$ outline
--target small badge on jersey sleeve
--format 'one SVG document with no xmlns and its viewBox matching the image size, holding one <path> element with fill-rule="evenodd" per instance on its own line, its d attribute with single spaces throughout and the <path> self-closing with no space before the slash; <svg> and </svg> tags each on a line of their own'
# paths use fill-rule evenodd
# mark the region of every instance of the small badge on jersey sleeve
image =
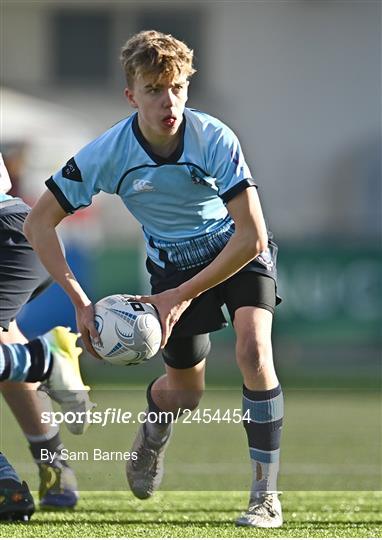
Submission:
<svg viewBox="0 0 382 540">
<path fill-rule="evenodd" d="M 67 179 L 79 182 L 83 181 L 82 177 L 81 172 L 76 163 L 74 158 L 73 156 L 66 164 L 63 168 L 62 171 L 62 176 Z"/>
</svg>

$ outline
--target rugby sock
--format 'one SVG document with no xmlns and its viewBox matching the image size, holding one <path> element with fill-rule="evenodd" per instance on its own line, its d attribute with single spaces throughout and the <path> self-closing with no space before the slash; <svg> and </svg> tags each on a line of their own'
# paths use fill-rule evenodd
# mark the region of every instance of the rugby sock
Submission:
<svg viewBox="0 0 382 540">
<path fill-rule="evenodd" d="M 50 373 L 53 361 L 48 345 L 45 339 L 38 338 L 25 344 L 4 344 L 0 346 L 0 381 L 8 380 L 22 382 L 35 382 L 47 379 Z"/>
<path fill-rule="evenodd" d="M 280 441 L 283 418 L 283 393 L 279 384 L 276 388 L 270 390 L 260 391 L 252 391 L 243 386 L 243 422 L 247 434 L 251 461 L 253 472 L 253 481 L 251 491 L 251 498 L 255 497 L 260 492 L 271 492 L 277 491 L 277 478 L 279 466 Z"/>
<path fill-rule="evenodd" d="M 145 426 L 146 433 L 149 439 L 155 442 L 162 444 L 168 438 L 171 426 L 171 422 L 167 421 L 166 423 L 164 416 L 160 417 L 159 413 L 164 412 L 157 406 L 152 397 L 151 393 L 151 389 L 153 385 L 157 379 L 154 379 L 148 386 L 146 395 L 148 404 L 148 408 L 147 413 L 155 413 L 148 418 L 150 419 L 146 421 Z M 151 417 L 155 418 L 156 416 L 157 420 L 155 421 L 150 421 Z"/>
<path fill-rule="evenodd" d="M 21 484 L 21 481 L 13 467 L 10 464 L 4 455 L 0 451 L 0 488 L 6 489 L 19 488 Z"/>
<path fill-rule="evenodd" d="M 31 435 L 25 434 L 30 444 L 29 448 L 36 463 L 43 463 L 47 460 L 42 459 L 42 451 L 45 450 L 49 451 L 51 454 L 56 451 L 56 458 L 64 464 L 66 464 L 65 460 L 61 459 L 60 454 L 64 446 L 60 438 L 60 435 L 57 428 L 52 428 L 54 429 L 46 434 L 40 435 Z"/>
</svg>

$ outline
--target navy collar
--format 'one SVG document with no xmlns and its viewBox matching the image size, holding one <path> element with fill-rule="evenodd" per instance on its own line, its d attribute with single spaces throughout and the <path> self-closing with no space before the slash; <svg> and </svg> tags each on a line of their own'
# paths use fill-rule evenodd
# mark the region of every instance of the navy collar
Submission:
<svg viewBox="0 0 382 540">
<path fill-rule="evenodd" d="M 138 142 L 145 151 L 154 162 L 159 165 L 169 164 L 177 162 L 181 156 L 183 152 L 184 146 L 184 136 L 186 123 L 186 119 L 183 113 L 183 120 L 180 127 L 180 137 L 179 142 L 176 148 L 172 154 L 167 157 L 163 157 L 158 155 L 154 153 L 150 145 L 144 137 L 139 127 L 138 120 L 138 113 L 136 113 L 133 119 L 132 126 L 133 132 Z"/>
</svg>

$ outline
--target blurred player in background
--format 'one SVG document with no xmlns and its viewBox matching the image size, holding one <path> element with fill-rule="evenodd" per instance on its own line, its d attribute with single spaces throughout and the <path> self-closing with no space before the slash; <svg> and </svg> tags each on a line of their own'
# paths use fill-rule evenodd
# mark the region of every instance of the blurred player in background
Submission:
<svg viewBox="0 0 382 540">
<path fill-rule="evenodd" d="M 23 344 L 29 352 L 29 357 L 37 356 L 37 362 L 47 357 L 47 350 L 35 340 L 29 343 L 18 327 L 16 317 L 23 306 L 46 289 L 53 281 L 39 260 L 23 233 L 23 225 L 30 208 L 19 198 L 7 194 L 11 187 L 11 180 L 0 153 L 0 342 L 6 352 L 5 360 L 14 356 Z M 49 465 L 41 462 L 41 453 L 43 449 L 59 454 L 63 447 L 58 429 L 41 423 L 41 412 L 52 405 L 47 395 L 36 392 L 39 385 L 31 382 L 42 380 L 27 378 L 24 370 L 13 373 L 0 375 L 0 390 L 18 421 L 29 443 L 30 450 L 39 470 L 40 478 L 39 496 L 41 506 L 60 508 L 74 507 L 78 499 L 77 484 L 74 473 L 64 460 L 58 457 Z M 76 394 L 73 387 L 69 395 L 64 393 L 58 399 L 63 407 L 69 410 L 88 410 L 91 406 L 87 392 L 80 378 Z M 86 423 L 68 423 L 67 427 L 74 433 L 82 433 L 87 426 Z M 52 332 L 57 342 L 51 344 L 52 350 L 60 349 L 61 332 Z M 68 353 L 70 357 L 77 358 L 79 350 L 72 345 Z M 15 350 L 12 344 L 18 344 Z"/>
<path fill-rule="evenodd" d="M 194 72 L 192 64 L 193 53 L 182 41 L 155 31 L 146 31 L 133 36 L 122 49 L 121 59 L 127 82 L 126 97 L 137 112 L 118 123 L 84 148 L 46 182 L 48 188 L 31 212 L 25 224 L 26 234 L 49 272 L 68 294 L 76 309 L 78 326 L 88 350 L 95 355 L 89 337 L 98 338 L 94 323 L 93 305 L 69 268 L 60 247 L 55 228 L 65 216 L 91 204 L 92 197 L 100 191 L 119 194 L 126 206 L 142 225 L 147 251 L 147 268 L 151 276 L 153 296 L 135 297 L 140 300 L 154 303 L 160 312 L 163 331 L 163 354 L 167 373 L 151 383 L 147 389 L 148 410 L 157 412 L 196 408 L 204 390 L 205 361 L 210 349 L 209 332 L 221 329 L 226 323 L 220 307 L 226 303 L 236 334 L 236 358 L 243 377 L 243 410 L 253 473 L 253 479 L 248 510 L 236 522 L 240 525 L 263 527 L 279 527 L 282 523 L 282 513 L 277 490 L 280 438 L 283 415 L 283 394 L 273 366 L 271 331 L 274 309 L 279 300 L 276 294 L 276 247 L 267 232 L 255 183 L 245 160 L 237 137 L 225 124 L 204 113 L 186 107 L 189 79 Z M 162 478 L 164 451 L 171 435 L 172 423 L 157 422 L 143 424 L 133 445 L 139 459 L 127 463 L 127 477 L 133 493 L 141 499 L 148 498 L 159 486 Z"/>
<path fill-rule="evenodd" d="M 16 343 L 0 345 L 0 381 L 22 381 L 27 384 L 43 381 L 51 397 L 60 405 L 64 414 L 69 411 L 76 413 L 83 404 L 87 402 L 87 389 L 82 382 L 79 369 L 78 358 L 83 350 L 75 345 L 79 334 L 73 334 L 65 327 L 57 327 L 49 332 L 27 343 Z M 0 520 L 12 521 L 17 520 L 28 521 L 34 510 L 34 502 L 26 483 L 21 481 L 15 470 L 0 451 Z M 42 503 L 46 500 L 47 506 L 62 507 L 64 501 L 67 508 L 73 506 L 77 501 L 76 482 L 73 472 L 61 458 L 55 458 L 52 462 L 46 463 L 40 462 L 39 466 L 42 470 L 42 478 L 46 478 L 47 482 L 41 482 L 39 494 Z M 60 463 L 58 474 L 56 470 L 58 466 L 54 464 L 57 459 Z M 55 451 L 60 454 L 61 445 Z"/>
</svg>

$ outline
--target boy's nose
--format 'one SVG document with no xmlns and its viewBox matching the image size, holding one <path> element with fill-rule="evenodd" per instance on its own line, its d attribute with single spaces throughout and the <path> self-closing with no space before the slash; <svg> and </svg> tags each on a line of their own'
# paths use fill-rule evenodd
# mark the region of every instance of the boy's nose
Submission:
<svg viewBox="0 0 382 540">
<path fill-rule="evenodd" d="M 172 91 L 172 89 L 169 89 L 164 91 L 164 103 L 167 107 L 172 105 L 175 101 L 175 96 Z"/>
</svg>

